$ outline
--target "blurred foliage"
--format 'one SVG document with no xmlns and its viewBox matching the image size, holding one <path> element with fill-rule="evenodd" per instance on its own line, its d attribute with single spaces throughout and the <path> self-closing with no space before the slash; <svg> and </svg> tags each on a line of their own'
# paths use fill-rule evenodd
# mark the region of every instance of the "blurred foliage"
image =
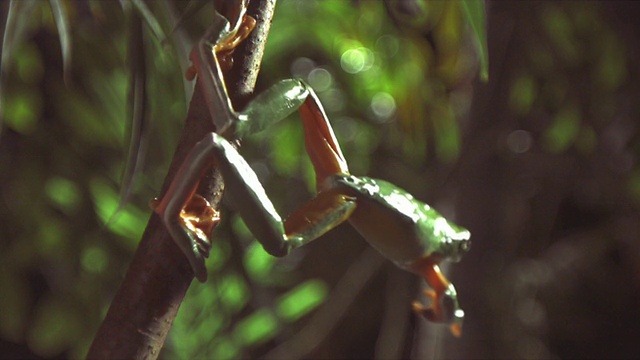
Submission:
<svg viewBox="0 0 640 360">
<path fill-rule="evenodd" d="M 225 209 L 207 265 L 210 281 L 190 287 L 161 356 L 168 358 L 223 358 L 256 357 L 287 346 L 302 357 L 560 357 L 640 355 L 633 336 L 638 294 L 636 207 L 640 196 L 640 171 L 637 166 L 637 48 L 631 40 L 638 32 L 629 19 L 639 12 L 633 4 L 582 2 L 494 2 L 488 9 L 489 34 L 484 36 L 484 8 L 480 1 L 397 1 L 279 0 L 257 88 L 262 89 L 283 77 L 301 77 L 312 85 L 323 102 L 353 172 L 392 180 L 472 230 L 474 246 L 453 275 L 467 318 L 463 339 L 449 339 L 442 330 L 411 317 L 409 305 L 416 293 L 415 278 L 363 255 L 364 243 L 350 227 L 341 227 L 283 260 L 266 255 L 231 209 Z M 194 11 L 197 4 L 179 1 L 70 1 L 21 0 L 0 2 L 3 34 L 0 86 L 0 169 L 0 339 L 23 357 L 83 357 L 122 277 L 150 214 L 147 201 L 157 195 L 184 119 L 191 88 L 183 76 L 190 44 L 210 22 L 211 4 Z M 287 214 L 312 194 L 314 174 L 304 153 L 300 126 L 294 118 L 244 140 L 242 151 L 265 185 L 281 213 Z M 136 16 L 144 22 L 140 51 L 146 71 L 146 118 L 149 122 L 147 155 L 125 205 L 120 194 L 131 133 L 129 24 Z M 476 79 L 490 74 L 488 83 L 477 85 Z M 180 14 L 190 14 L 179 28 Z"/>
<path fill-rule="evenodd" d="M 2 114 L 4 130 L 0 145 L 4 174 L 2 178 L 2 314 L 0 329 L 4 340 L 26 344 L 37 356 L 83 356 L 143 230 L 149 211 L 145 203 L 156 194 L 173 149 L 191 89 L 183 86 L 184 58 L 190 42 L 206 27 L 211 6 L 184 2 L 100 2 L 50 1 L 3 1 Z M 460 149 L 455 118 L 465 115 L 465 110 L 454 110 L 447 93 L 457 81 L 470 82 L 476 69 L 473 49 L 463 35 L 466 29 L 460 4 L 418 3 L 429 18 L 408 28 L 395 26 L 390 3 L 331 1 L 281 1 L 268 43 L 261 80 L 266 85 L 290 75 L 306 79 L 318 92 L 332 118 L 354 172 L 367 173 L 375 149 L 399 147 L 418 164 L 428 154 L 426 143 L 431 140 L 441 159 L 453 160 Z M 265 253 L 253 240 L 240 219 L 230 213 L 217 234 L 208 268 L 214 281 L 192 287 L 175 322 L 165 356 L 232 358 L 272 340 L 323 302 L 329 293 L 326 282 L 300 273 L 299 264 L 305 255 L 277 261 Z M 301 128 L 294 120 L 247 141 L 244 151 L 282 208 L 289 210 L 305 198 L 313 187 L 313 171 L 302 153 Z M 140 70 L 146 73 L 146 119 L 153 119 L 150 133 L 132 135 L 152 138 L 142 171 L 133 186 L 129 202 L 121 203 L 119 187 L 125 164 L 123 152 L 136 125 L 131 125 L 131 92 L 129 82 Z M 457 41 L 441 56 L 415 30 L 438 26 L 439 42 Z M 299 177 L 298 194 L 286 194 L 276 185 Z M 474 17 L 474 27 L 482 26 L 483 7 L 476 7 L 464 14 Z M 129 33 L 136 18 L 142 19 L 146 29 L 140 34 Z M 133 36 L 142 36 L 143 46 L 126 47 Z M 145 61 L 137 68 L 129 66 L 142 56 Z M 426 116 L 436 107 L 443 116 Z M 188 21 L 178 18 L 181 11 L 190 16 Z M 484 32 L 476 27 L 472 41 Z M 425 130 L 427 126 L 436 129 L 435 135 Z M 269 157 L 258 156 L 266 147 Z"/>
</svg>

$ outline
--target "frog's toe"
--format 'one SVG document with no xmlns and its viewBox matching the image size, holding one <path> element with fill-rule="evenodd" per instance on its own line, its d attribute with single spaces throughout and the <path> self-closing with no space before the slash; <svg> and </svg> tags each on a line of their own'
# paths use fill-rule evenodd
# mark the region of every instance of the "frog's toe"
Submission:
<svg viewBox="0 0 640 360">
<path fill-rule="evenodd" d="M 209 239 L 209 238 L 206 237 L 202 238 L 198 238 L 198 241 L 196 241 L 196 247 L 199 254 L 204 258 L 208 258 L 210 254 L 210 252 L 212 245 Z"/>
<path fill-rule="evenodd" d="M 462 328 L 462 324 L 464 316 L 463 310 L 459 308 L 456 298 L 447 292 L 439 295 L 434 291 L 429 289 L 424 291 L 424 295 L 431 300 L 430 306 L 426 306 L 416 300 L 412 305 L 414 312 L 428 320 L 437 323 L 442 323 L 449 324 L 452 334 L 457 337 L 461 336 Z"/>
<path fill-rule="evenodd" d="M 194 275 L 198 281 L 203 282 L 207 281 L 207 268 L 204 263 L 205 258 L 209 257 L 209 251 L 207 247 L 206 252 L 201 251 L 201 246 L 197 241 L 193 241 L 191 245 L 191 251 L 186 253 L 185 254 L 190 265 Z"/>
<path fill-rule="evenodd" d="M 205 264 L 205 260 L 209 255 L 211 247 L 211 242 L 208 237 L 199 229 L 189 226 L 191 224 L 183 222 L 182 231 L 177 233 L 181 236 L 178 238 L 174 238 L 174 240 L 186 257 L 193 271 L 196 278 L 201 282 L 205 282 L 207 278 L 207 273 Z"/>
<path fill-rule="evenodd" d="M 412 307 L 414 312 L 430 321 L 435 322 L 442 322 L 441 310 L 438 305 L 436 293 L 432 289 L 428 289 L 423 292 L 425 296 L 431 300 L 429 306 L 426 306 L 418 301 L 413 301 Z"/>
</svg>

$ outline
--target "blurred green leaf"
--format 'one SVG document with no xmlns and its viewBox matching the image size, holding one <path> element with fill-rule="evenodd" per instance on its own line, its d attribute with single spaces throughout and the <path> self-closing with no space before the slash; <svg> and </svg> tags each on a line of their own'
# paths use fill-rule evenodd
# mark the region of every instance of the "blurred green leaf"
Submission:
<svg viewBox="0 0 640 360">
<path fill-rule="evenodd" d="M 248 301 L 250 293 L 245 281 L 238 275 L 233 273 L 225 275 L 222 279 L 218 279 L 219 284 L 218 288 L 221 304 L 233 312 L 239 311 Z"/>
<path fill-rule="evenodd" d="M 246 250 L 244 254 L 244 265 L 247 272 L 252 279 L 253 280 L 260 283 L 270 283 L 270 276 L 273 275 L 271 271 L 276 261 L 276 259 L 265 251 L 262 245 L 255 240 Z"/>
<path fill-rule="evenodd" d="M 21 60 L 14 64 L 17 74 L 21 81 L 27 84 L 34 84 L 41 80 L 44 72 L 44 63 L 43 65 L 40 51 L 34 43 L 22 43 L 15 51 L 16 58 Z"/>
<path fill-rule="evenodd" d="M 158 41 L 163 41 L 166 37 L 166 36 L 160 24 L 157 19 L 153 13 L 148 7 L 144 0 L 128 0 L 133 4 L 135 8 L 140 14 L 147 24 Z"/>
<path fill-rule="evenodd" d="M 49 297 L 41 300 L 38 304 L 28 335 L 28 342 L 30 349 L 40 356 L 47 357 L 58 356 L 64 351 L 71 347 L 76 338 L 80 337 L 82 330 L 82 325 L 79 317 L 79 313 L 73 308 L 72 304 L 63 302 L 60 298 Z"/>
<path fill-rule="evenodd" d="M 36 241 L 38 254 L 42 254 L 44 256 L 52 256 L 54 255 L 60 257 L 62 252 L 64 253 L 70 241 L 67 237 L 69 235 L 68 232 L 67 224 L 53 219 L 43 219 L 42 221 L 36 229 L 37 233 Z"/>
<path fill-rule="evenodd" d="M 597 65 L 594 68 L 594 77 L 596 82 L 604 88 L 603 91 L 614 91 L 628 78 L 628 73 L 626 61 L 628 57 L 626 56 L 625 45 L 614 34 L 601 34 L 602 40 L 600 40 L 600 48 L 598 52 L 599 57 Z"/>
<path fill-rule="evenodd" d="M 149 212 L 143 212 L 132 205 L 125 206 L 125 208 L 116 213 L 119 203 L 119 195 L 114 188 L 108 185 L 101 178 L 95 178 L 90 185 L 90 189 L 96 212 L 104 224 L 106 224 L 111 231 L 130 240 L 125 244 L 132 249 L 133 249 L 141 236 L 145 225 L 149 216 Z"/>
<path fill-rule="evenodd" d="M 26 30 L 33 19 L 32 10 L 40 3 L 35 0 L 11 0 L 9 6 L 6 23 L 4 31 L 2 46 L 2 52 L 0 58 L 0 75 L 5 76 L 9 71 L 10 63 L 10 59 L 14 57 L 12 52 L 22 43 Z"/>
<path fill-rule="evenodd" d="M 271 311 L 267 309 L 260 309 L 238 322 L 233 331 L 232 337 L 236 343 L 245 346 L 255 345 L 266 342 L 276 336 L 279 326 L 277 319 Z"/>
<path fill-rule="evenodd" d="M 445 162 L 450 162 L 458 158 L 461 146 L 460 134 L 453 110 L 449 104 L 445 104 L 438 109 L 436 114 L 434 114 L 435 119 L 436 141 L 438 158 Z"/>
<path fill-rule="evenodd" d="M 50 200 L 60 208 L 67 213 L 73 212 L 78 208 L 81 198 L 80 189 L 75 183 L 65 178 L 56 176 L 49 179 L 48 180 L 45 186 L 45 190 Z"/>
<path fill-rule="evenodd" d="M 289 323 L 297 320 L 311 311 L 321 304 L 326 298 L 329 292 L 326 284 L 320 280 L 315 279 L 306 281 L 296 287 L 280 297 L 276 306 L 278 316 Z"/>
<path fill-rule="evenodd" d="M 81 255 L 81 263 L 84 269 L 92 273 L 102 274 L 107 268 L 108 260 L 108 255 L 102 247 L 98 246 L 87 246 L 83 251 Z"/>
<path fill-rule="evenodd" d="M 65 83 L 69 83 L 70 75 L 69 73 L 71 65 L 71 50 L 72 52 L 70 28 L 68 17 L 61 0 L 49 0 L 52 12 L 58 31 L 62 54 L 63 64 L 63 71 Z"/>
<path fill-rule="evenodd" d="M 242 238 L 245 239 L 253 239 L 253 235 L 252 234 L 246 225 L 243 219 L 239 215 L 235 214 L 234 214 L 231 220 L 231 225 L 234 232 L 237 236 Z"/>
<path fill-rule="evenodd" d="M 229 244 L 225 240 L 227 239 L 216 239 L 212 244 L 212 249 L 211 249 L 209 258 L 207 260 L 207 268 L 210 274 L 211 274 L 222 268 L 225 264 L 230 255 Z"/>
<path fill-rule="evenodd" d="M 488 71 L 488 64 L 489 60 L 487 40 L 486 29 L 485 2 L 481 0 L 463 0 L 461 4 L 464 10 L 464 14 L 474 33 L 474 42 L 479 53 L 480 61 L 480 76 L 482 80 L 487 81 L 489 76 Z"/>
<path fill-rule="evenodd" d="M 271 136 L 271 154 L 272 164 L 277 174 L 285 176 L 292 174 L 300 167 L 300 153 L 303 149 L 302 141 L 304 137 L 302 127 L 300 123 L 296 121 L 288 121 L 280 125 Z"/>
<path fill-rule="evenodd" d="M 552 152 L 557 153 L 567 150 L 572 145 L 578 134 L 580 129 L 580 113 L 578 107 L 572 104 L 567 104 L 555 116 L 551 125 L 545 133 L 545 144 L 548 150 Z"/>
<path fill-rule="evenodd" d="M 355 134 L 352 142 L 352 146 L 347 146 L 351 154 L 347 159 L 350 169 L 355 173 L 365 174 L 369 172 L 372 161 L 371 155 L 376 148 L 380 145 L 381 139 L 381 133 L 375 131 L 375 128 L 364 123 L 360 123 L 352 119 L 345 119 L 345 121 L 352 122 Z M 340 137 L 340 134 L 335 135 Z"/>
<path fill-rule="evenodd" d="M 574 32 L 571 20 L 567 13 L 557 6 L 549 4 L 551 5 L 545 7 L 545 11 L 542 14 L 542 23 L 550 39 L 558 52 L 564 60 L 572 64 L 576 62 L 581 54 L 578 50 L 578 43 L 574 38 Z"/>
<path fill-rule="evenodd" d="M 129 59 L 128 115 L 128 133 L 129 145 L 120 187 L 119 210 L 127 203 L 134 189 L 134 185 L 142 173 L 147 153 L 150 131 L 148 92 L 145 44 L 141 18 L 132 14 L 129 18 L 129 31 L 127 51 Z"/>
<path fill-rule="evenodd" d="M 5 97 L 3 95 L 4 101 L 4 119 L 5 125 L 22 134 L 28 135 L 36 131 L 39 117 L 40 117 L 42 109 L 42 99 L 36 92 L 14 92 Z"/>
<path fill-rule="evenodd" d="M 515 113 L 521 116 L 528 114 L 535 99 L 537 89 L 535 81 L 533 77 L 528 75 L 522 75 L 515 78 L 510 90 L 510 106 Z"/>
<path fill-rule="evenodd" d="M 239 357 L 240 350 L 236 344 L 232 341 L 226 338 L 217 338 L 214 342 L 214 346 L 213 350 L 210 355 L 209 355 L 211 359 L 218 359 L 223 360 L 230 359 L 238 359 Z"/>
<path fill-rule="evenodd" d="M 223 338 L 221 331 L 228 323 L 230 315 L 220 305 L 217 289 L 217 284 L 209 283 L 190 287 L 172 327 L 170 340 L 174 354 L 186 359 L 211 357 L 218 342 Z"/>
<path fill-rule="evenodd" d="M 205 4 L 212 3 L 208 0 L 189 0 L 187 5 L 183 12 L 181 13 L 179 18 L 170 33 L 169 37 L 173 35 L 176 31 L 179 28 L 188 20 L 192 20 L 195 14 L 201 11 Z"/>
</svg>

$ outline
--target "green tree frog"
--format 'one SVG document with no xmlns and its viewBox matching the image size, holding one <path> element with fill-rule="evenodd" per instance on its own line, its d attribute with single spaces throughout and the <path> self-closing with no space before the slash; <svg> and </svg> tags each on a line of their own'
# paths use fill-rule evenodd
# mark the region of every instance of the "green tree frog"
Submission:
<svg viewBox="0 0 640 360">
<path fill-rule="evenodd" d="M 242 111 L 236 111 L 230 102 L 222 74 L 220 55 L 233 49 L 247 34 L 251 26 L 246 24 L 246 19 L 232 26 L 221 15 L 217 15 L 213 26 L 206 37 L 192 50 L 193 73 L 198 75 L 210 114 L 218 132 L 208 134 L 191 150 L 163 198 L 154 203 L 155 212 L 161 217 L 176 243 L 186 256 L 198 280 L 205 281 L 207 273 L 204 263 L 210 248 L 210 233 L 219 219 L 217 212 L 202 198 L 194 194 L 203 171 L 214 163 L 225 180 L 225 191 L 252 233 L 269 254 L 280 257 L 317 238 L 347 219 L 372 246 L 402 269 L 422 276 L 432 289 L 424 293 L 432 300 L 429 307 L 414 301 L 413 310 L 431 321 L 449 324 L 454 335 L 460 335 L 464 312 L 459 306 L 455 288 L 440 271 L 438 264 L 445 259 L 457 261 L 470 247 L 470 232 L 448 221 L 430 206 L 419 201 L 405 191 L 385 181 L 351 175 L 331 126 L 319 101 L 312 89 L 301 80 L 283 80 L 259 95 Z M 283 221 L 265 192 L 255 173 L 233 145 L 234 140 L 259 131 L 297 111 L 300 115 L 305 136 L 305 146 L 316 171 L 318 194 Z"/>
</svg>

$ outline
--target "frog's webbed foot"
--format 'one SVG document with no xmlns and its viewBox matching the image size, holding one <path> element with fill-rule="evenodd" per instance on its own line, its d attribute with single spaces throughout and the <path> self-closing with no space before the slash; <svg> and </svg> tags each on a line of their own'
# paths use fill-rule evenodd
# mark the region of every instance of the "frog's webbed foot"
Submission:
<svg viewBox="0 0 640 360">
<path fill-rule="evenodd" d="M 424 291 L 424 295 L 431 300 L 431 304 L 426 306 L 416 300 L 412 305 L 413 311 L 432 322 L 449 324 L 452 334 L 457 337 L 461 336 L 462 330 L 462 325 L 464 317 L 464 311 L 459 307 L 455 290 L 452 284 L 443 294 L 437 294 L 435 290 L 428 289 Z"/>
<path fill-rule="evenodd" d="M 415 272 L 423 277 L 431 288 L 424 291 L 424 295 L 431 300 L 429 306 L 426 306 L 417 301 L 413 303 L 413 309 L 416 313 L 433 322 L 440 323 L 449 324 L 452 334 L 457 337 L 461 335 L 464 316 L 464 312 L 460 307 L 458 302 L 456 289 L 441 272 L 439 266 L 429 258 L 426 258 L 413 264 L 411 271 Z"/>
<path fill-rule="evenodd" d="M 220 221 L 219 212 L 212 207 L 206 199 L 199 195 L 195 195 L 190 199 L 182 210 L 179 217 L 184 226 L 185 230 L 189 232 L 193 235 L 193 241 L 199 252 L 206 258 L 208 258 L 211 246 L 210 236 L 215 226 Z"/>
<path fill-rule="evenodd" d="M 172 214 L 165 211 L 166 209 L 162 201 L 157 201 L 151 204 L 155 211 L 160 215 L 163 222 L 169 231 L 173 240 L 184 254 L 194 272 L 195 277 L 201 282 L 207 281 L 207 273 L 205 265 L 205 259 L 208 258 L 211 248 L 210 235 L 216 225 L 220 220 L 218 211 L 213 208 L 206 199 L 201 196 L 194 194 L 180 211 L 179 216 L 172 216 Z"/>
</svg>

